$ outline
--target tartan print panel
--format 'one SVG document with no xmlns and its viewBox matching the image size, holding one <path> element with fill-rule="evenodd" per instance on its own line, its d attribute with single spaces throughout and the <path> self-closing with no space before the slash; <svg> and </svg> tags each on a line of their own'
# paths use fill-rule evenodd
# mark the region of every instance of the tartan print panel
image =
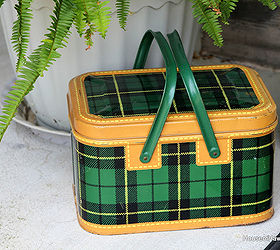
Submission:
<svg viewBox="0 0 280 250">
<path fill-rule="evenodd" d="M 84 81 L 88 103 L 90 113 L 106 118 L 119 117 L 149 115 L 155 114 L 158 109 L 163 91 L 165 79 L 165 72 L 158 73 L 146 73 L 134 75 L 123 75 L 87 76 Z M 248 109 L 260 104 L 244 72 L 239 67 L 226 70 L 213 70 L 195 71 L 193 72 L 206 108 L 208 110 Z M 180 74 L 178 74 L 177 87 L 172 107 L 171 106 L 170 113 L 181 113 L 194 111 L 191 105 Z"/>
<path fill-rule="evenodd" d="M 273 133 L 262 137 L 246 139 L 234 139 L 232 145 L 233 161 L 229 164 L 210 166 L 197 166 L 195 158 L 195 142 L 162 145 L 162 169 L 127 171 L 125 167 L 125 154 L 124 147 L 112 147 L 106 148 L 89 146 L 78 142 L 72 136 L 73 152 L 74 180 L 78 211 L 83 219 L 94 224 L 107 225 L 116 225 L 136 223 L 166 221 L 216 217 L 225 217 L 260 213 L 271 208 L 272 190 L 272 180 L 274 145 L 274 137 Z"/>
</svg>

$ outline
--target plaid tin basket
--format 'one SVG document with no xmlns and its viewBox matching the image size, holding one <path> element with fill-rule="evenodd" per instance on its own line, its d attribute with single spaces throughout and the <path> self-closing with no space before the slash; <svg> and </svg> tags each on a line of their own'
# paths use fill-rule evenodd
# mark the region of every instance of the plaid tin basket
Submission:
<svg viewBox="0 0 280 250">
<path fill-rule="evenodd" d="M 176 31 L 168 35 L 169 45 L 160 32 L 147 31 L 140 45 L 133 70 L 125 70 L 87 73 L 70 80 L 68 98 L 69 116 L 72 128 L 72 139 L 75 199 L 79 223 L 87 231 L 100 234 L 115 234 L 240 225 L 255 223 L 269 219 L 273 215 L 272 200 L 272 182 L 274 147 L 274 131 L 277 124 L 276 107 L 261 78 L 254 70 L 240 65 L 225 65 L 189 67 L 180 39 Z M 166 68 L 152 69 L 143 69 L 152 42 L 155 37 L 165 60 Z"/>
</svg>

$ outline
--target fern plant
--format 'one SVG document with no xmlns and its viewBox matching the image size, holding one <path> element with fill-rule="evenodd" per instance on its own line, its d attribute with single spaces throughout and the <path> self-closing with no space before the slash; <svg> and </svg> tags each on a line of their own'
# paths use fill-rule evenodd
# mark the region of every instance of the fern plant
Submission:
<svg viewBox="0 0 280 250">
<path fill-rule="evenodd" d="M 70 29 L 73 25 L 80 36 L 84 38 L 89 49 L 93 44 L 93 37 L 96 33 L 105 38 L 111 19 L 111 11 L 107 4 L 111 1 L 91 0 L 53 0 L 54 4 L 53 11 L 51 17 L 51 23 L 43 39 L 38 47 L 28 56 L 26 55 L 29 42 L 30 22 L 32 18 L 31 4 L 33 0 L 17 0 L 15 7 L 17 14 L 17 19 L 13 25 L 12 41 L 14 50 L 18 58 L 16 65 L 18 73 L 18 79 L 12 87 L 5 99 L 0 118 L 0 141 L 15 114 L 18 106 L 22 102 L 24 97 L 32 90 L 35 82 L 61 55 L 59 50 L 67 45 L 67 41 L 70 35 Z M 221 22 L 227 24 L 231 14 L 235 9 L 239 0 L 184 0 L 187 1 L 192 1 L 194 15 L 202 26 L 202 29 L 207 32 L 217 46 L 222 46 L 223 43 Z M 117 14 L 121 28 L 125 30 L 129 13 L 130 0 L 115 0 L 116 4 Z M 272 10 L 280 5 L 280 0 L 257 0 Z M 6 0 L 0 0 L 0 8 L 5 1 Z"/>
</svg>

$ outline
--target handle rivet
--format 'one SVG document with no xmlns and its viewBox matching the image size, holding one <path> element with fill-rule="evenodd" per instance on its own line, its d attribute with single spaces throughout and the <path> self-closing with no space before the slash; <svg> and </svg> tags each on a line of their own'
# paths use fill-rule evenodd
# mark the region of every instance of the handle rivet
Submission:
<svg viewBox="0 0 280 250">
<path fill-rule="evenodd" d="M 146 161 L 147 161 L 148 158 L 146 156 L 143 158 L 145 162 Z"/>
<path fill-rule="evenodd" d="M 219 153 L 215 152 L 213 154 L 214 156 L 218 156 L 216 155 Z"/>
</svg>

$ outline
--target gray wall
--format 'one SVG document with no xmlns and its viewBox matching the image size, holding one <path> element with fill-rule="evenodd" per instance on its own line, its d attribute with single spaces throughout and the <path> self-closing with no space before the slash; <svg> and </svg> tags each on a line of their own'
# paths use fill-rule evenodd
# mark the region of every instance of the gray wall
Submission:
<svg viewBox="0 0 280 250">
<path fill-rule="evenodd" d="M 274 68 L 280 68 L 280 8 L 274 11 L 271 10 L 255 0 L 243 0 L 238 2 L 238 7 L 230 19 L 230 25 L 223 25 L 224 46 L 221 48 L 214 46 L 212 41 L 204 34 L 202 41 L 202 47 L 204 52 L 229 59 L 251 62 L 257 64 L 267 66 Z"/>
</svg>

